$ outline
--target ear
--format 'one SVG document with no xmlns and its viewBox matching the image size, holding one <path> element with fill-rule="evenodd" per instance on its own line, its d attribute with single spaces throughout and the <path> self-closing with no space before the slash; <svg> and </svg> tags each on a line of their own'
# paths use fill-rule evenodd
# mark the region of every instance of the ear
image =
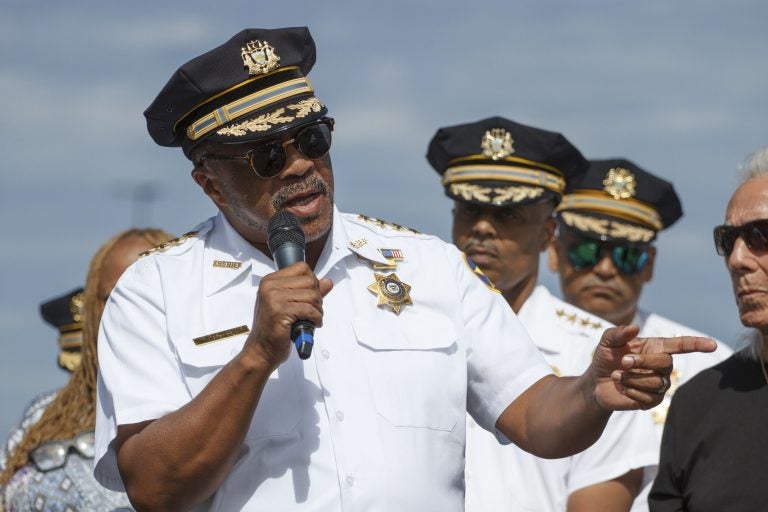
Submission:
<svg viewBox="0 0 768 512">
<path fill-rule="evenodd" d="M 647 283 L 651 281 L 653 277 L 654 263 L 655 262 L 656 248 L 653 246 L 651 246 L 648 251 L 648 261 L 643 270 L 643 282 Z"/>
<path fill-rule="evenodd" d="M 219 189 L 216 177 L 202 167 L 196 167 L 192 172 L 192 177 L 197 184 L 204 192 L 217 206 L 221 206 L 223 201 L 223 197 Z"/>
<path fill-rule="evenodd" d="M 554 217 L 550 216 L 544 221 L 542 245 L 540 247 L 540 252 L 543 252 L 553 245 L 554 239 L 555 238 L 556 220 Z"/>
<path fill-rule="evenodd" d="M 549 246 L 547 250 L 548 258 L 548 268 L 551 272 L 555 273 L 559 273 L 559 258 L 557 250 L 557 241 L 555 238 Z"/>
</svg>

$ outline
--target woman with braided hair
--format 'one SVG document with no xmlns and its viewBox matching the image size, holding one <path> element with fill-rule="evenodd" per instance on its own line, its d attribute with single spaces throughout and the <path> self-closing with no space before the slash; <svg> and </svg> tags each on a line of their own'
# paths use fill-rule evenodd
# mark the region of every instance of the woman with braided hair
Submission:
<svg viewBox="0 0 768 512">
<path fill-rule="evenodd" d="M 0 511 L 12 512 L 35 511 L 84 511 L 105 512 L 131 509 L 127 497 L 123 494 L 106 490 L 97 483 L 92 475 L 97 372 L 97 336 L 102 311 L 112 289 L 123 271 L 138 258 L 140 253 L 169 240 L 173 237 L 160 229 L 131 229 L 120 233 L 100 247 L 92 259 L 87 277 L 83 300 L 83 313 L 84 317 L 82 361 L 65 386 L 56 392 L 40 395 L 25 412 L 17 431 L 12 434 L 0 459 Z"/>
</svg>

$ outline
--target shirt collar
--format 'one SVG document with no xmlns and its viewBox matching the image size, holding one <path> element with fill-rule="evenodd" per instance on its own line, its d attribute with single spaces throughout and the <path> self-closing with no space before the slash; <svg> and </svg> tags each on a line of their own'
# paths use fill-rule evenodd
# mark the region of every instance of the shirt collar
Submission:
<svg viewBox="0 0 768 512">
<path fill-rule="evenodd" d="M 262 275 L 268 272 L 272 264 L 272 260 L 255 248 L 236 231 L 221 212 L 214 219 L 214 227 L 206 241 L 204 260 L 204 270 L 203 274 L 205 295 L 209 296 L 223 289 L 233 282 L 241 278 L 244 273 L 251 269 L 253 273 L 261 272 Z"/>
<path fill-rule="evenodd" d="M 215 226 L 206 242 L 204 267 L 208 270 L 204 273 L 204 286 L 206 297 L 214 294 L 240 278 L 249 268 L 253 276 L 261 277 L 275 271 L 273 260 L 253 246 L 238 233 L 220 211 L 214 220 Z M 354 252 L 350 247 L 350 236 L 346 228 L 355 226 L 346 226 L 343 217 L 334 204 L 332 228 L 315 269 L 316 276 L 321 277 L 327 274 L 337 262 Z M 377 251 L 370 249 L 363 252 L 365 258 L 387 262 Z"/>
<path fill-rule="evenodd" d="M 545 286 L 538 284 L 522 306 L 518 314 L 519 317 L 524 326 L 531 334 L 537 347 L 550 353 L 558 353 L 562 350 L 559 344 L 561 340 L 555 340 L 549 335 L 541 336 L 540 331 L 537 327 L 540 325 L 552 325 L 555 321 L 555 301 Z"/>
</svg>

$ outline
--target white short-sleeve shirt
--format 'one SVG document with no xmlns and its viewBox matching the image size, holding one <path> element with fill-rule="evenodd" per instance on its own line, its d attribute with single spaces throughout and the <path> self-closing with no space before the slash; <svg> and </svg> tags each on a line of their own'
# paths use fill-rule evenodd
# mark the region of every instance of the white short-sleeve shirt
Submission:
<svg viewBox="0 0 768 512">
<path fill-rule="evenodd" d="M 579 489 L 610 480 L 637 468 L 652 469 L 658 464 L 652 423 L 649 414 L 643 411 L 613 412 L 601 438 L 585 451 L 570 457 L 559 459 L 541 459 L 511 445 L 501 446 L 492 435 L 477 426 L 472 418 L 468 417 L 467 437 L 466 500 L 466 512 L 521 511 L 557 512 L 566 510 L 568 496 Z M 603 331 L 612 325 L 604 320 L 564 302 L 550 294 L 544 286 L 539 285 L 521 308 L 519 317 L 556 375 L 581 375 L 587 368 Z"/>
<path fill-rule="evenodd" d="M 332 232 L 314 272 L 333 281 L 334 287 L 324 299 L 323 327 L 316 329 L 313 355 L 303 362 L 294 354 L 269 377 L 245 440 L 241 456 L 215 495 L 195 510 L 461 511 L 464 504 L 465 411 L 469 412 L 483 428 L 493 430 L 500 413 L 524 390 L 551 371 L 502 297 L 479 278 L 456 248 L 432 236 L 419 235 L 399 226 L 335 210 Z M 273 261 L 249 245 L 220 215 L 201 224 L 196 233 L 180 243 L 140 259 L 121 277 L 104 312 L 99 340 L 100 365 L 96 437 L 96 476 L 107 488 L 123 489 L 111 445 L 118 425 L 152 420 L 174 411 L 193 399 L 242 347 L 251 324 L 260 278 L 273 271 Z M 377 305 L 380 297 L 367 288 L 376 281 L 375 274 L 394 275 L 408 287 L 412 305 L 404 305 L 398 315 L 388 305 Z M 374 264 L 396 266 L 387 270 L 374 270 Z"/>
</svg>

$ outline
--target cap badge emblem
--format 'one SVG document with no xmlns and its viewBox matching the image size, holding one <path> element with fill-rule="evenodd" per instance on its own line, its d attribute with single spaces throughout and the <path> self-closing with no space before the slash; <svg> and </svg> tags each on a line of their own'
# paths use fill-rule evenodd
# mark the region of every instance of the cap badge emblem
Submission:
<svg viewBox="0 0 768 512">
<path fill-rule="evenodd" d="M 76 294 L 71 297 L 69 307 L 72 318 L 74 322 L 81 322 L 83 319 L 82 312 L 83 314 L 84 296 L 82 292 Z"/>
<path fill-rule="evenodd" d="M 394 274 L 385 275 L 374 273 L 375 278 L 375 282 L 368 286 L 368 290 L 376 294 L 378 298 L 377 306 L 384 305 L 389 306 L 397 315 L 403 307 L 407 305 L 414 305 L 409 294 L 411 286 L 403 282 Z"/>
<path fill-rule="evenodd" d="M 494 160 L 502 159 L 514 153 L 513 140 L 510 133 L 506 130 L 499 128 L 495 128 L 485 132 L 481 143 L 481 147 L 483 151 L 483 155 Z"/>
<path fill-rule="evenodd" d="M 616 199 L 627 199 L 635 196 L 637 183 L 633 174 L 628 170 L 624 168 L 611 168 L 603 181 L 604 191 Z"/>
<path fill-rule="evenodd" d="M 249 75 L 256 75 L 265 74 L 278 67 L 280 59 L 275 52 L 275 49 L 267 42 L 262 42 L 258 40 L 254 40 L 247 43 L 245 47 L 241 49 L 241 55 L 244 66 L 248 68 Z"/>
</svg>

